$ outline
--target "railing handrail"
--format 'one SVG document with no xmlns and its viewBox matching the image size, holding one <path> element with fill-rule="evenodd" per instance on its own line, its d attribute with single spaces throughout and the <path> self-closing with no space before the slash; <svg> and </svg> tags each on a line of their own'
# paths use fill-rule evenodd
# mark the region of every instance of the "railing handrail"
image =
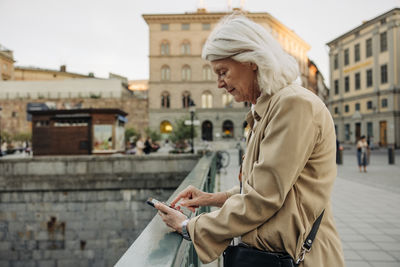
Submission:
<svg viewBox="0 0 400 267">
<path fill-rule="evenodd" d="M 173 232 L 165 224 L 157 214 L 147 226 L 140 235 L 114 266 L 119 267 L 131 267 L 135 266 L 142 267 L 150 266 L 154 267 L 159 266 L 182 266 L 187 264 L 186 254 L 189 252 L 190 242 L 184 241 L 181 236 Z M 208 156 L 203 156 L 197 164 L 167 201 L 170 202 L 184 189 L 188 186 L 191 185 L 202 190 L 213 191 L 213 182 L 215 175 L 215 152 Z M 189 217 L 196 215 L 190 213 Z M 190 256 L 196 258 L 195 254 Z"/>
</svg>

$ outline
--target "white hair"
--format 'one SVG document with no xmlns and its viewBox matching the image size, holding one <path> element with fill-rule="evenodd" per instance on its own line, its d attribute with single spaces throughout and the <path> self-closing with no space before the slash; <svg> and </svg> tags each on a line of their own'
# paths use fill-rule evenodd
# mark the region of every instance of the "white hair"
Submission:
<svg viewBox="0 0 400 267">
<path fill-rule="evenodd" d="M 205 43 L 202 53 L 202 58 L 209 61 L 213 61 L 227 58 L 231 58 L 236 61 L 241 62 L 250 62 L 255 63 L 258 67 L 257 79 L 260 88 L 263 93 L 271 95 L 293 82 L 299 77 L 299 69 L 297 61 L 291 56 L 284 51 L 280 45 L 265 28 L 245 17 L 234 14 L 224 17 L 212 32 Z"/>
</svg>

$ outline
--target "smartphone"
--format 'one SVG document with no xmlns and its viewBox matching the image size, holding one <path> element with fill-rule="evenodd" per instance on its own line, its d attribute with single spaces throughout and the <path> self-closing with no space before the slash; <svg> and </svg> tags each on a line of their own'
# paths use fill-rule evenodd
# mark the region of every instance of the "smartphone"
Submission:
<svg viewBox="0 0 400 267">
<path fill-rule="evenodd" d="M 156 199 L 151 197 L 147 199 L 146 203 L 153 207 L 155 207 L 155 204 L 161 202 Z"/>
</svg>

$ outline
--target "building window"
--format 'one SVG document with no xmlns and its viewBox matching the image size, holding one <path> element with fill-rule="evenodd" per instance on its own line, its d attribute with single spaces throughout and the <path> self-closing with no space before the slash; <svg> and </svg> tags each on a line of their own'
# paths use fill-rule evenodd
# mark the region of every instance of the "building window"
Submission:
<svg viewBox="0 0 400 267">
<path fill-rule="evenodd" d="M 190 81 L 191 79 L 191 68 L 187 65 L 186 65 L 182 67 L 182 81 Z"/>
<path fill-rule="evenodd" d="M 349 64 L 349 49 L 345 49 L 344 52 L 344 64 L 345 66 Z"/>
<path fill-rule="evenodd" d="M 381 83 L 383 84 L 388 82 L 388 76 L 387 69 L 387 65 L 385 64 L 386 65 L 382 65 L 381 68 Z"/>
<path fill-rule="evenodd" d="M 350 88 L 350 83 L 349 78 L 351 77 L 347 76 L 345 78 L 345 92 L 349 92 Z"/>
<path fill-rule="evenodd" d="M 371 122 L 367 122 L 367 135 L 368 137 L 372 137 L 373 135 L 373 123 Z"/>
<path fill-rule="evenodd" d="M 222 96 L 222 103 L 223 107 L 228 108 L 232 107 L 233 105 L 233 96 L 231 94 L 225 93 Z"/>
<path fill-rule="evenodd" d="M 360 111 L 360 103 L 356 103 L 355 105 L 355 109 L 356 111 Z"/>
<path fill-rule="evenodd" d="M 209 65 L 205 65 L 204 67 L 203 65 L 203 80 L 206 81 L 210 81 L 212 78 L 212 71 L 210 66 Z"/>
<path fill-rule="evenodd" d="M 183 23 L 181 26 L 181 30 L 190 30 L 190 24 L 188 23 Z"/>
<path fill-rule="evenodd" d="M 373 80 L 372 69 L 370 69 L 366 71 L 366 83 L 367 87 L 371 87 L 373 84 Z"/>
<path fill-rule="evenodd" d="M 338 95 L 339 93 L 339 80 L 335 80 L 334 83 L 334 91 L 335 95 Z"/>
<path fill-rule="evenodd" d="M 170 108 L 170 94 L 167 92 L 163 92 L 161 96 L 161 107 L 164 108 Z"/>
<path fill-rule="evenodd" d="M 202 94 L 202 108 L 212 108 L 213 98 L 212 94 L 210 93 L 212 92 L 207 91 Z"/>
<path fill-rule="evenodd" d="M 182 107 L 184 108 L 188 108 L 191 100 L 190 93 L 187 91 L 185 91 L 182 95 Z"/>
<path fill-rule="evenodd" d="M 12 112 L 12 116 L 13 118 L 17 117 L 18 113 L 14 111 Z"/>
<path fill-rule="evenodd" d="M 335 70 L 338 69 L 338 64 L 339 66 L 338 61 L 338 54 L 335 54 L 334 57 L 334 68 Z"/>
<path fill-rule="evenodd" d="M 381 106 L 382 108 L 386 108 L 388 105 L 388 103 L 387 98 L 383 98 L 382 100 L 381 98 Z"/>
<path fill-rule="evenodd" d="M 373 105 L 372 106 L 372 101 L 368 101 L 367 104 L 367 110 L 371 110 Z"/>
<path fill-rule="evenodd" d="M 339 114 L 339 108 L 337 107 L 334 108 L 334 113 L 337 114 Z"/>
<path fill-rule="evenodd" d="M 164 41 L 161 45 L 161 55 L 169 55 L 170 53 L 170 47 L 168 42 L 166 41 Z"/>
<path fill-rule="evenodd" d="M 169 81 L 170 79 L 170 70 L 169 66 L 163 66 L 161 69 L 161 80 L 164 81 Z"/>
<path fill-rule="evenodd" d="M 360 59 L 360 44 L 356 44 L 354 47 L 354 58 L 355 62 L 358 62 Z"/>
<path fill-rule="evenodd" d="M 167 134 L 172 132 L 173 128 L 172 124 L 168 121 L 162 121 L 160 125 L 160 132 L 163 133 L 167 133 Z"/>
<path fill-rule="evenodd" d="M 384 32 L 380 34 L 380 52 L 388 51 L 387 50 L 387 34 L 388 33 Z"/>
<path fill-rule="evenodd" d="M 348 113 L 349 111 L 349 105 L 345 105 L 344 109 L 345 107 L 345 112 Z"/>
<path fill-rule="evenodd" d="M 181 45 L 181 54 L 184 55 L 189 55 L 190 53 L 190 43 L 188 41 L 184 41 Z"/>
<path fill-rule="evenodd" d="M 387 24 L 386 23 L 386 18 L 384 18 L 380 20 L 381 25 Z"/>
<path fill-rule="evenodd" d="M 360 88 L 360 73 L 356 73 L 355 76 L 355 90 L 359 90 Z"/>
<path fill-rule="evenodd" d="M 164 31 L 168 31 L 169 29 L 169 24 L 161 24 L 161 30 Z"/>
<path fill-rule="evenodd" d="M 228 120 L 227 120 L 223 122 L 222 133 L 223 131 L 223 138 L 233 138 L 234 129 L 234 125 L 232 121 Z"/>
<path fill-rule="evenodd" d="M 203 23 L 202 26 L 202 30 L 210 30 L 211 28 L 211 27 L 210 23 Z"/>
<path fill-rule="evenodd" d="M 367 58 L 372 56 L 372 39 L 370 38 L 366 40 L 366 56 Z"/>
<path fill-rule="evenodd" d="M 348 141 L 350 140 L 350 124 L 345 124 L 345 140 Z"/>
</svg>

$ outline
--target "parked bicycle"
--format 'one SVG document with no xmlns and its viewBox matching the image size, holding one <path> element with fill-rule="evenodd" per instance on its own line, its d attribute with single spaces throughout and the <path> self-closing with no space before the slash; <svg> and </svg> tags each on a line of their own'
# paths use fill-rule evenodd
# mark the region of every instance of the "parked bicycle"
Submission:
<svg viewBox="0 0 400 267">
<path fill-rule="evenodd" d="M 219 150 L 218 152 L 217 150 L 217 160 L 216 165 L 217 163 L 217 168 L 218 174 L 222 168 L 225 169 L 228 165 L 229 167 L 230 161 L 230 155 L 227 151 L 223 150 Z M 226 170 L 225 171 L 226 173 Z"/>
</svg>

